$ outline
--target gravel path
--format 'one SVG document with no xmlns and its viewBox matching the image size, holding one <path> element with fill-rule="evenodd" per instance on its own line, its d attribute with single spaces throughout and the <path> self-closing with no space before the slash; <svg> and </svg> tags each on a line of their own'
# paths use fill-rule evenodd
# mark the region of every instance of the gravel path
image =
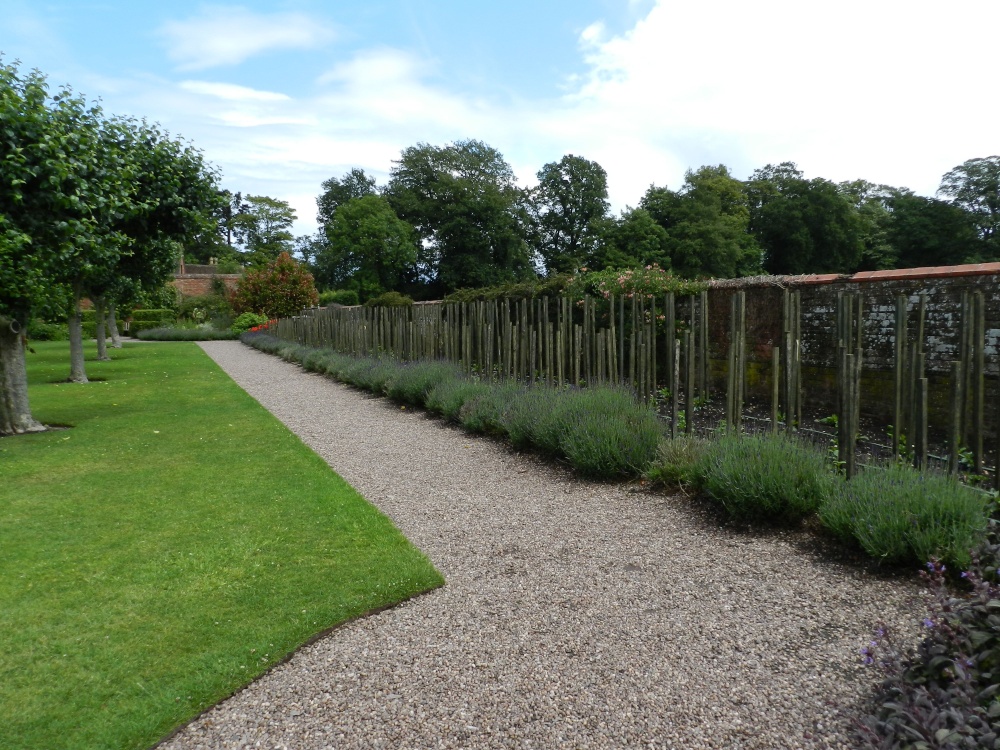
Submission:
<svg viewBox="0 0 1000 750">
<path fill-rule="evenodd" d="M 917 584 L 887 580 L 817 557 L 800 533 L 753 535 L 722 529 L 685 499 L 580 481 L 567 472 L 322 378 L 235 342 L 209 342 L 202 346 L 234 379 L 296 433 L 424 550 L 448 580 L 445 588 L 334 631 L 194 722 L 166 744 L 165 748 L 613 748 L 784 748 L 849 746 L 835 706 L 858 698 L 869 680 L 856 656 L 879 618 L 909 630 L 917 615 Z"/>
</svg>

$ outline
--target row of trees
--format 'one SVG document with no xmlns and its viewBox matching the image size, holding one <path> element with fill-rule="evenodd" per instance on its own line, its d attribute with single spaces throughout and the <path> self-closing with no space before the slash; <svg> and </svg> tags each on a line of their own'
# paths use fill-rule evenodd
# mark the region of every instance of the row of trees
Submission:
<svg viewBox="0 0 1000 750">
<path fill-rule="evenodd" d="M 539 170 L 537 187 L 521 189 L 501 152 L 479 141 L 467 140 L 440 147 L 421 143 L 403 150 L 385 186 L 359 168 L 325 181 L 317 201 L 320 230 L 316 237 L 299 239 L 297 248 L 324 287 L 355 289 L 364 299 L 392 289 L 429 299 L 459 288 L 483 286 L 587 268 L 596 270 L 656 264 L 686 278 L 837 272 L 962 263 L 1000 258 L 1000 157 L 971 159 L 943 176 L 937 199 L 920 196 L 909 190 L 859 180 L 837 184 L 822 178 L 806 179 L 793 162 L 764 166 L 744 181 L 735 179 L 723 164 L 689 171 L 678 190 L 652 185 L 635 206 L 613 217 L 609 210 L 606 172 L 598 163 L 571 154 Z"/>
<path fill-rule="evenodd" d="M 0 59 L 0 435 L 43 429 L 31 416 L 27 394 L 24 330 L 32 316 L 52 317 L 69 310 L 71 380 L 85 383 L 80 300 L 89 296 L 98 311 L 99 355 L 105 357 L 103 316 L 162 287 L 174 269 L 182 246 L 201 242 L 216 232 L 215 216 L 221 206 L 216 173 L 207 166 L 199 152 L 148 122 L 104 115 L 101 110 L 66 88 L 51 96 L 44 76 L 36 70 L 26 74 Z"/>
</svg>

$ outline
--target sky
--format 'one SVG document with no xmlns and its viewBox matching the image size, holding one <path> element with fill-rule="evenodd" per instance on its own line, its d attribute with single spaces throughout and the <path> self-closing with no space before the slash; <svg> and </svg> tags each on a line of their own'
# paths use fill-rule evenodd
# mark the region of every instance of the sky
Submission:
<svg viewBox="0 0 1000 750">
<path fill-rule="evenodd" d="M 860 178 L 934 195 L 943 173 L 968 159 L 1000 153 L 1000 97 L 995 97 L 995 29 L 1000 27 L 998 0 L 754 0 L 402 0 L 247 2 L 238 3 L 0 0 L 0 54 L 46 74 L 54 90 L 65 84 L 101 104 L 106 113 L 148 118 L 200 148 L 229 190 L 287 200 L 297 212 L 296 234 L 315 231 L 315 201 L 324 180 L 360 166 L 384 185 L 402 149 L 421 142 L 441 146 L 461 139 L 480 139 L 502 152 L 523 186 L 533 185 L 540 167 L 570 153 L 596 161 L 607 171 L 613 211 L 636 205 L 650 184 L 679 189 L 687 169 L 724 163 L 739 180 L 766 164 L 793 161 L 806 175 L 840 181 Z"/>
</svg>

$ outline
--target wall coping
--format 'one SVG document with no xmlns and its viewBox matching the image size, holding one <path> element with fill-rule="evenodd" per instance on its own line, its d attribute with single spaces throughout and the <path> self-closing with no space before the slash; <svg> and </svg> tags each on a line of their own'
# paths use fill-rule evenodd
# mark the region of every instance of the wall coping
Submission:
<svg viewBox="0 0 1000 750">
<path fill-rule="evenodd" d="M 970 276 L 995 275 L 1000 274 L 1000 262 L 932 267 L 924 267 L 860 272 L 853 274 L 822 274 L 748 277 L 732 279 L 712 280 L 708 282 L 710 288 L 720 289 L 759 286 L 776 286 L 780 287 L 829 284 L 837 282 L 850 283 L 880 282 L 899 280 L 914 280 L 932 278 L 948 278 Z"/>
<path fill-rule="evenodd" d="M 173 275 L 175 279 L 210 279 L 214 278 L 231 279 L 235 279 L 242 278 L 243 275 L 238 273 L 234 274 L 206 273 L 178 273 Z"/>
</svg>

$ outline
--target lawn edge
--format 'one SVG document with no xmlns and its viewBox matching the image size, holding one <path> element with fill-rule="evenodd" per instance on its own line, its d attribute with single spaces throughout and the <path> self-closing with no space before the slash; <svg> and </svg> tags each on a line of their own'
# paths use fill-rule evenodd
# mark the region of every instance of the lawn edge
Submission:
<svg viewBox="0 0 1000 750">
<path fill-rule="evenodd" d="M 448 583 L 444 579 L 441 583 L 409 595 L 397 601 L 376 607 L 341 621 L 315 634 L 273 664 L 269 668 L 249 682 L 239 687 L 173 730 L 148 748 L 150 750 L 157 750 L 220 705 L 243 692 L 275 670 L 287 663 L 302 650 L 331 635 L 336 631 L 352 623 L 375 616 L 432 593 L 444 587 Z"/>
</svg>

